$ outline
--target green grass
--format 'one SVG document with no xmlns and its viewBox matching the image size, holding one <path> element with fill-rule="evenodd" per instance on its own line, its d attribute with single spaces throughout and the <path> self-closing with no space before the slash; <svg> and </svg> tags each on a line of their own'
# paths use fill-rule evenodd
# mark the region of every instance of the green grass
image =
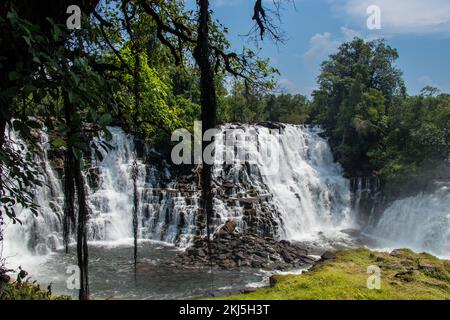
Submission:
<svg viewBox="0 0 450 320">
<path fill-rule="evenodd" d="M 355 300 L 378 299 L 387 300 L 450 299 L 450 261 L 444 261 L 425 253 L 417 254 L 407 249 L 395 250 L 396 254 L 373 252 L 366 249 L 357 249 L 338 252 L 336 259 L 323 262 L 317 265 L 307 272 L 301 275 L 282 275 L 274 276 L 275 286 L 259 289 L 254 292 L 219 299 L 254 300 L 306 300 L 310 299 L 329 300 Z M 367 274 L 367 268 L 372 265 L 378 265 L 381 269 L 381 289 L 375 289 L 371 290 L 367 288 L 367 279 L 371 274 Z"/>
</svg>

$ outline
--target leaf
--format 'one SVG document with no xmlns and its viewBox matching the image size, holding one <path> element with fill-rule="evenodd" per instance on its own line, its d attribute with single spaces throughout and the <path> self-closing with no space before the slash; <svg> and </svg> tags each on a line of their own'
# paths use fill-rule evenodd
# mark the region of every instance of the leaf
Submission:
<svg viewBox="0 0 450 320">
<path fill-rule="evenodd" d="M 97 160 L 102 161 L 103 161 L 104 158 L 102 154 L 99 150 L 97 150 L 96 148 L 95 153 Z"/>
<path fill-rule="evenodd" d="M 65 147 L 66 145 L 66 144 L 65 140 L 61 138 L 57 138 L 52 141 L 52 145 L 56 148 L 58 148 Z"/>
<path fill-rule="evenodd" d="M 20 74 L 16 71 L 11 71 L 8 76 L 9 76 L 9 80 L 13 81 L 18 80 L 21 78 Z"/>
<path fill-rule="evenodd" d="M 26 36 L 22 36 L 22 37 L 25 41 L 29 47 L 32 47 L 31 43 L 30 38 Z"/>
<path fill-rule="evenodd" d="M 101 126 L 105 126 L 109 124 L 112 120 L 112 116 L 108 113 L 107 114 L 103 114 L 100 118 L 99 121 Z"/>
</svg>

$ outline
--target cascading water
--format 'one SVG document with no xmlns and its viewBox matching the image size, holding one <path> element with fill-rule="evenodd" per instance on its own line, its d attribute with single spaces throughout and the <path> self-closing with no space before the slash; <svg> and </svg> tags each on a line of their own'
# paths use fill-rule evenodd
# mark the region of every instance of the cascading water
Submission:
<svg viewBox="0 0 450 320">
<path fill-rule="evenodd" d="M 232 186 L 228 193 L 238 195 L 237 202 L 247 202 L 248 207 L 239 207 L 232 210 L 222 204 L 220 212 L 222 219 L 234 215 L 238 221 L 243 218 L 248 223 L 245 213 L 258 211 L 260 217 L 266 215 L 262 225 L 271 227 L 268 233 L 286 239 L 300 239 L 317 232 L 330 229 L 347 228 L 353 225 L 351 212 L 349 182 L 343 178 L 340 166 L 333 161 L 332 154 L 326 140 L 320 137 L 320 128 L 314 127 L 284 125 L 280 132 L 265 127 L 248 125 L 236 126 L 229 125 L 222 128 L 222 133 L 218 136 L 216 147 L 215 179 Z M 239 152 L 250 155 L 250 160 L 240 161 L 230 164 L 223 160 L 228 158 L 236 159 Z M 227 129 L 232 129 L 227 140 L 242 142 L 238 144 L 226 142 Z M 237 198 L 225 197 L 226 203 Z M 239 150 L 241 144 L 245 150 Z M 260 204 L 269 204 L 262 208 Z"/>
<path fill-rule="evenodd" d="M 416 196 L 394 201 L 385 210 L 378 221 L 373 224 L 368 226 L 365 231 L 367 235 L 376 239 L 380 246 L 390 248 L 407 247 L 420 252 L 424 251 L 432 253 L 442 257 L 450 257 L 450 187 L 444 185 L 439 187 L 433 193 L 425 192 L 421 193 Z"/>
<path fill-rule="evenodd" d="M 50 164 L 47 152 L 50 147 L 47 135 L 43 132 L 38 132 L 41 147 L 42 146 L 40 153 L 36 155 L 36 162 L 40 164 L 40 169 L 44 178 L 44 185 L 35 187 L 34 193 L 34 201 L 39 205 L 38 212 L 38 216 L 34 216 L 31 210 L 18 207 L 16 209 L 17 216 L 21 223 L 12 224 L 11 221 L 7 223 L 4 229 L 4 236 L 2 256 L 7 258 L 10 261 L 18 261 L 23 263 L 26 261 L 32 261 L 34 255 L 44 255 L 62 246 L 62 238 L 63 196 L 61 184 Z M 9 140 L 14 142 L 18 146 L 24 146 L 23 152 L 27 152 L 26 145 L 13 131 L 8 130 L 10 135 Z"/>
<path fill-rule="evenodd" d="M 265 182 L 268 188 L 272 192 L 283 223 L 283 237 L 289 239 L 299 239 L 309 234 L 320 231 L 339 228 L 347 228 L 353 226 L 351 214 L 349 182 L 343 178 L 340 166 L 334 162 L 331 151 L 326 141 L 319 136 L 320 128 L 306 128 L 299 126 L 286 126 L 280 140 L 279 149 L 279 167 L 278 172 L 265 176 Z"/>
<path fill-rule="evenodd" d="M 267 127 L 246 125 L 239 127 L 228 125 L 221 128 L 221 133 L 217 136 L 213 179 L 215 194 L 215 225 L 219 226 L 229 219 L 235 219 L 241 232 L 255 232 L 265 236 L 273 236 L 286 239 L 298 239 L 315 232 L 351 226 L 350 194 L 348 181 L 343 178 L 339 165 L 334 163 L 327 142 L 319 136 L 319 129 L 300 126 L 286 125 L 279 136 Z M 134 138 L 119 128 L 111 127 L 111 151 L 103 153 L 102 161 L 92 160 L 88 172 L 88 202 L 91 212 L 88 224 L 88 237 L 90 241 L 129 241 L 132 237 L 133 188 L 132 167 L 136 160 L 138 171 L 137 180 L 138 200 L 139 238 L 158 240 L 176 244 L 182 247 L 191 243 L 197 228 L 196 219 L 199 208 L 200 194 L 195 177 L 183 184 L 170 176 L 170 167 L 163 162 L 160 167 L 137 158 Z M 61 240 L 62 192 L 61 183 L 51 168 L 47 155 L 48 141 L 46 134 L 42 131 L 44 150 L 41 161 L 45 180 L 48 185 L 36 191 L 36 200 L 41 208 L 41 214 L 35 218 L 24 209 L 24 224 L 6 232 L 7 252 L 14 252 L 13 247 L 18 244 L 26 251 L 43 253 L 60 246 Z M 235 160 L 241 146 L 245 148 L 244 153 L 250 155 L 250 159 L 228 162 L 227 157 Z M 275 157 L 277 163 L 265 163 L 265 157 L 268 153 Z M 143 153 L 148 154 L 155 151 L 148 148 Z M 240 138 L 245 144 L 234 143 Z M 227 129 L 233 129 L 228 137 Z"/>
<path fill-rule="evenodd" d="M 109 143 L 113 148 L 108 152 L 102 151 L 103 159 L 97 163 L 95 159 L 92 160 L 94 166 L 91 170 L 91 176 L 95 176 L 94 183 L 89 183 L 88 193 L 88 197 L 92 213 L 88 225 L 88 238 L 92 240 L 100 240 L 115 241 L 128 239 L 133 236 L 132 230 L 131 215 L 133 211 L 133 181 L 131 175 L 132 166 L 134 161 L 137 161 L 137 180 L 138 190 L 142 188 L 145 183 L 145 165 L 136 159 L 135 147 L 133 139 L 128 136 L 119 128 L 109 128 L 113 138 Z"/>
<path fill-rule="evenodd" d="M 109 129 L 112 135 L 110 143 L 113 149 L 107 153 L 103 151 L 103 160 L 97 163 L 93 170 L 97 174 L 95 186 L 89 186 L 89 199 L 93 214 L 89 221 L 89 239 L 94 240 L 121 241 L 133 238 L 132 225 L 132 215 L 134 203 L 132 168 L 135 161 L 137 166 L 138 218 L 138 238 L 158 240 L 178 244 L 182 246 L 189 243 L 194 232 L 194 218 L 197 207 L 195 195 L 189 199 L 181 191 L 174 188 L 176 182 L 170 180 L 170 173 L 167 165 L 163 163 L 162 167 L 158 169 L 155 165 L 143 162 L 137 158 L 136 149 L 133 137 L 126 134 L 121 128 L 113 127 Z M 150 149 L 146 149 L 144 153 L 155 152 Z"/>
</svg>

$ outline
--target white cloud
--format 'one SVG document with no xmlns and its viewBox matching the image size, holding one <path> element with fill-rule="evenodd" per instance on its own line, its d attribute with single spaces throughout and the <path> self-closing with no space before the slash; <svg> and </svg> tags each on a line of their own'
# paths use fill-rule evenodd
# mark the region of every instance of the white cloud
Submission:
<svg viewBox="0 0 450 320">
<path fill-rule="evenodd" d="M 369 5 L 376 5 L 380 7 L 381 11 L 381 16 L 382 32 L 389 34 L 423 34 L 442 33 L 450 35 L 450 0 L 350 0 L 341 1 L 333 0 L 329 0 L 336 11 L 347 21 L 351 19 L 362 29 L 366 29 L 366 24 L 367 16 L 366 11 Z"/>
<path fill-rule="evenodd" d="M 332 34 L 328 32 L 323 33 L 318 33 L 313 36 L 310 40 L 308 49 L 303 56 L 305 63 L 309 65 L 315 64 L 318 60 L 322 60 L 337 48 L 340 42 L 332 38 Z"/>
<path fill-rule="evenodd" d="M 307 51 L 303 54 L 303 58 L 305 63 L 310 66 L 315 66 L 319 63 L 327 58 L 331 54 L 336 51 L 340 44 L 344 42 L 353 40 L 356 37 L 363 37 L 358 31 L 345 27 L 340 27 L 341 35 L 335 38 L 330 32 L 318 33 L 311 38 L 309 42 L 309 47 Z"/>
<path fill-rule="evenodd" d="M 361 33 L 355 30 L 348 28 L 344 26 L 342 27 L 341 28 L 341 32 L 345 40 L 346 41 L 350 41 L 354 38 L 357 37 L 362 37 Z"/>
<path fill-rule="evenodd" d="M 290 79 L 286 78 L 280 78 L 277 82 L 278 87 L 283 91 L 285 91 L 289 93 L 296 94 L 300 92 L 299 87 L 293 82 Z"/>
<path fill-rule="evenodd" d="M 431 77 L 427 75 L 424 75 L 417 78 L 417 82 L 423 87 L 428 86 L 434 87 L 438 89 L 443 92 L 449 92 L 448 87 L 448 86 L 441 84 L 435 82 Z"/>
</svg>

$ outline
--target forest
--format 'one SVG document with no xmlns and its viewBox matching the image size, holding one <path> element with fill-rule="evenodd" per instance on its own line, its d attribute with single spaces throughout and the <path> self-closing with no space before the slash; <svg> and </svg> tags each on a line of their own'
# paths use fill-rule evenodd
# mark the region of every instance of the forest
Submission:
<svg viewBox="0 0 450 320">
<path fill-rule="evenodd" d="M 0 5 L 0 84 L 0 241 L 8 241 L 3 236 L 3 227 L 9 224 L 23 225 L 23 210 L 37 217 L 43 212 L 36 200 L 35 189 L 47 185 L 37 156 L 42 153 L 42 131 L 47 131 L 51 153 L 59 162 L 63 192 L 62 227 L 63 252 L 74 250 L 80 273 L 79 299 L 89 299 L 90 202 L 86 172 L 94 161 L 101 162 L 114 150 L 111 127 L 120 127 L 167 157 L 175 142 L 169 142 L 173 131 L 183 128 L 193 131 L 194 121 L 202 120 L 202 131 L 228 124 L 239 125 L 268 126 L 280 123 L 306 127 L 320 126 L 323 130 L 317 138 L 328 141 L 333 159 L 341 165 L 344 178 L 376 177 L 384 191 L 413 185 L 418 188 L 432 180 L 450 180 L 450 94 L 430 86 L 424 87 L 419 95 L 409 95 L 403 79 L 403 71 L 395 64 L 401 54 L 384 39 L 368 40 L 357 37 L 344 43 L 321 64 L 316 88 L 310 96 L 284 92 L 276 83 L 279 72 L 267 58 L 248 48 L 235 52 L 227 39 L 228 28 L 215 18 L 208 0 L 198 0 L 196 6 L 177 0 L 130 0 L 16 1 L 4 0 Z M 217 216 L 216 207 L 215 165 L 203 164 L 199 172 L 199 210 L 196 224 L 202 226 L 207 242 L 214 236 Z M 249 36 L 256 42 L 268 39 L 276 43 L 283 41 L 275 16 L 279 13 L 265 9 L 264 1 L 255 0 L 252 20 L 255 24 Z M 131 213 L 135 269 L 137 261 L 140 216 L 137 193 L 138 173 L 133 171 L 134 198 Z M 80 26 L 68 29 L 68 17 L 77 13 L 65 11 L 70 4 L 80 7 Z M 1 254 L 0 269 L 3 279 L 10 279 Z M 208 256 L 212 253 L 210 241 L 204 248 Z M 138 159 L 134 159 L 132 170 L 138 170 Z"/>
</svg>

